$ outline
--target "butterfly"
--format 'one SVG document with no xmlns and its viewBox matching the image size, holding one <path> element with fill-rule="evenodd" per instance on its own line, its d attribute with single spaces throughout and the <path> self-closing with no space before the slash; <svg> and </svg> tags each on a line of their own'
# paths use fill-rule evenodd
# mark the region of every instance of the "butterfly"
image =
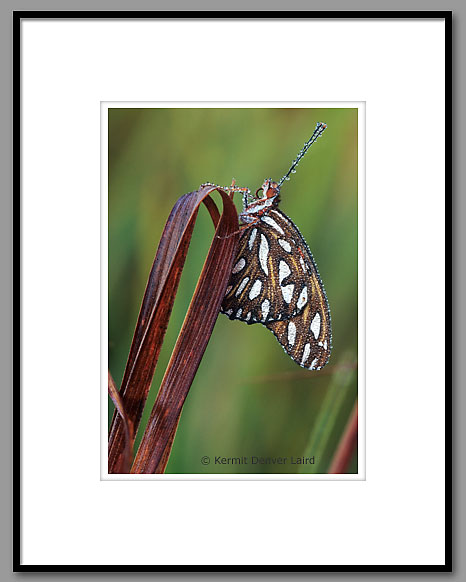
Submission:
<svg viewBox="0 0 466 582">
<path fill-rule="evenodd" d="M 265 180 L 252 199 L 247 188 L 243 195 L 243 210 L 240 215 L 242 222 L 238 251 L 220 311 L 232 320 L 236 319 L 251 324 L 261 323 L 273 333 L 287 354 L 302 367 L 312 370 L 320 370 L 329 360 L 332 345 L 331 320 L 327 297 L 316 264 L 309 248 L 297 227 L 279 208 L 280 190 L 282 184 L 295 169 L 300 160 L 327 126 L 319 122 L 312 136 L 305 144 L 285 176 L 278 183 L 269 178 Z"/>
</svg>

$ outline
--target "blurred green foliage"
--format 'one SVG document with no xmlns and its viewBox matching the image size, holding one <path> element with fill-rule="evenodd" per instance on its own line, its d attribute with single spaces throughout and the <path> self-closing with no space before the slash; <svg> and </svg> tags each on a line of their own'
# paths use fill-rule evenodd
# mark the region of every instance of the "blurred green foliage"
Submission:
<svg viewBox="0 0 466 582">
<path fill-rule="evenodd" d="M 349 375 L 344 398 L 339 399 L 323 450 L 319 450 L 318 469 L 326 473 L 357 396 L 358 267 L 357 258 L 357 110 L 345 108 L 327 109 L 223 108 L 109 109 L 109 367 L 118 386 L 120 385 L 147 279 L 164 225 L 175 201 L 186 192 L 196 190 L 203 181 L 227 186 L 235 177 L 237 185 L 257 189 L 266 178 L 280 179 L 313 131 L 318 120 L 327 123 L 328 128 L 300 163 L 296 174 L 282 186 L 280 208 L 297 224 L 316 260 L 327 293 L 332 316 L 333 350 L 329 363 L 320 373 L 304 370 L 291 360 L 265 326 L 231 322 L 221 314 L 186 401 L 166 473 L 299 473 L 299 465 L 214 465 L 214 457 L 297 457 L 310 453 L 309 442 L 326 395 L 331 388 L 333 376 L 346 368 Z M 210 244 L 214 226 L 205 208 L 201 207 L 177 296 L 142 422 L 144 428 Z M 350 472 L 357 472 L 357 453 L 350 465 Z M 199 459 L 206 455 L 213 460 L 205 467 Z M 113 413 L 113 404 L 109 400 L 109 421 Z"/>
</svg>

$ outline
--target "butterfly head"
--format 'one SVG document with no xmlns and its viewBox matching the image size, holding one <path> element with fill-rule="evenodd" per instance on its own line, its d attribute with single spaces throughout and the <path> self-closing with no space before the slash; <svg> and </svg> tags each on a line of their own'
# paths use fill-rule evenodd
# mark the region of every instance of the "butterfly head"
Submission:
<svg viewBox="0 0 466 582">
<path fill-rule="evenodd" d="M 277 182 L 273 181 L 270 177 L 263 182 L 262 187 L 256 191 L 256 197 L 258 194 L 262 189 L 262 198 L 275 199 L 279 194 L 280 189 Z"/>
<path fill-rule="evenodd" d="M 277 207 L 279 202 L 279 195 L 280 189 L 277 183 L 269 178 L 264 181 L 262 187 L 257 190 L 255 194 L 255 198 L 251 200 L 249 196 L 243 196 L 243 211 L 240 215 L 240 217 L 244 223 L 249 223 L 257 221 L 258 218 L 268 212 L 273 207 Z"/>
</svg>

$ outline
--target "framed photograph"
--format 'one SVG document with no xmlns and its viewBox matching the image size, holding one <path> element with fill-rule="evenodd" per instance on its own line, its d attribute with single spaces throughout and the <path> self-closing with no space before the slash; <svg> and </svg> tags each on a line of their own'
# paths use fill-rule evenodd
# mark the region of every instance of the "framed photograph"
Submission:
<svg viewBox="0 0 466 582">
<path fill-rule="evenodd" d="M 449 323 L 449 240 L 451 196 L 451 13 L 68 13 L 14 13 L 15 56 L 15 180 L 17 239 L 21 249 L 20 304 L 21 348 L 15 397 L 15 570 L 192 571 L 451 571 L 450 364 L 445 352 Z M 436 277 L 435 302 L 426 290 L 425 273 Z M 436 465 L 426 483 L 425 466 Z"/>
<path fill-rule="evenodd" d="M 103 418 L 102 459 L 108 444 L 109 464 L 103 463 L 103 477 L 125 474 L 137 479 L 150 474 L 231 477 L 258 476 L 276 478 L 280 476 L 364 478 L 364 442 L 358 448 L 358 400 L 364 411 L 364 374 L 358 376 L 358 340 L 364 345 L 363 330 L 358 334 L 359 313 L 363 322 L 364 304 L 358 301 L 358 280 L 364 280 L 364 252 L 358 253 L 358 208 L 364 208 L 363 175 L 364 145 L 364 104 L 275 104 L 271 107 L 228 104 L 122 104 L 102 104 L 102 143 L 103 175 L 108 177 L 108 193 L 102 197 L 109 207 L 102 214 L 102 232 L 108 232 L 108 268 L 104 268 L 103 295 L 108 293 L 108 335 L 109 362 L 107 367 L 120 386 L 125 375 L 121 406 L 135 407 L 130 419 L 134 434 L 128 467 L 124 468 L 125 439 L 121 439 L 123 419 L 109 397 L 105 382 L 103 396 L 110 401 L 109 425 Z M 214 282 L 209 278 L 204 305 L 199 305 L 180 331 L 214 234 L 207 207 L 199 211 L 184 268 L 167 335 L 144 341 L 136 340 L 150 334 L 150 327 L 138 333 L 138 309 L 149 320 L 145 307 L 157 293 L 148 281 L 158 241 L 163 249 L 170 210 L 182 196 L 169 198 L 165 184 L 184 194 L 193 182 L 206 183 L 207 178 L 231 183 L 222 189 L 238 199 L 239 221 L 225 237 L 238 237 L 230 259 L 225 258 L 213 270 L 228 269 L 220 294 L 225 297 L 218 309 L 225 315 L 217 323 L 191 385 L 179 386 L 169 380 L 176 358 L 168 366 L 175 339 L 205 323 L 205 312 L 215 300 Z M 171 422 L 178 425 L 172 451 L 153 468 L 144 458 L 152 450 L 150 430 L 177 406 Z M 156 357 L 154 388 L 144 394 L 140 377 Z M 281 166 L 281 175 L 265 194 L 263 184 L 270 164 Z M 316 226 L 314 238 L 323 240 L 320 260 L 317 241 L 312 252 L 301 233 L 311 231 L 305 220 Z M 199 362 L 188 341 L 179 357 L 183 369 Z M 333 282 L 318 263 L 335 261 Z M 192 147 L 193 135 L 219 135 L 218 145 L 203 137 Z M 244 177 L 239 171 L 223 176 L 230 164 L 245 166 Z M 287 161 L 280 161 L 279 145 L 289 141 Z M 165 329 L 155 305 L 152 326 Z M 171 430 L 159 428 L 156 441 L 167 439 Z M 253 189 L 240 186 L 256 180 Z M 299 228 L 291 217 L 301 216 Z M 183 237 L 177 231 L 173 246 Z M 169 349 L 159 348 L 164 338 Z M 136 338 L 129 357 L 132 335 Z M 263 178 L 255 177 L 262 168 Z M 258 155 L 257 165 L 250 160 Z"/>
</svg>

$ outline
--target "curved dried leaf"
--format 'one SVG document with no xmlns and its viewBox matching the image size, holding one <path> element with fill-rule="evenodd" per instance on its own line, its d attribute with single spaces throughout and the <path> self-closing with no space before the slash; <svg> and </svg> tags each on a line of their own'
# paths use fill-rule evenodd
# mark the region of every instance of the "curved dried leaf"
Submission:
<svg viewBox="0 0 466 582">
<path fill-rule="evenodd" d="M 160 473 L 164 472 L 183 405 L 205 350 L 215 324 L 230 276 L 233 262 L 236 255 L 238 235 L 238 219 L 236 209 L 228 195 L 219 188 L 223 199 L 224 209 L 188 311 L 166 371 L 144 435 L 131 470 L 132 473 Z"/>
<path fill-rule="evenodd" d="M 182 196 L 176 203 L 166 223 L 148 280 L 129 355 L 120 392 L 120 396 L 129 419 L 133 422 L 134 432 L 131 445 L 133 444 L 150 387 L 176 294 L 200 203 L 204 202 L 219 233 L 230 235 L 238 229 L 238 221 L 236 209 L 226 193 L 219 190 L 223 200 L 224 210 L 220 223 L 217 207 L 208 194 L 215 189 L 211 187 L 204 187 L 199 190 Z M 108 469 L 109 473 L 121 472 L 125 446 L 124 424 L 120 415 L 115 412 L 109 434 L 109 452 Z M 229 266 L 234 259 L 237 237 L 230 237 L 223 240 L 217 238 L 221 249 L 225 248 L 232 257 Z"/>
</svg>

